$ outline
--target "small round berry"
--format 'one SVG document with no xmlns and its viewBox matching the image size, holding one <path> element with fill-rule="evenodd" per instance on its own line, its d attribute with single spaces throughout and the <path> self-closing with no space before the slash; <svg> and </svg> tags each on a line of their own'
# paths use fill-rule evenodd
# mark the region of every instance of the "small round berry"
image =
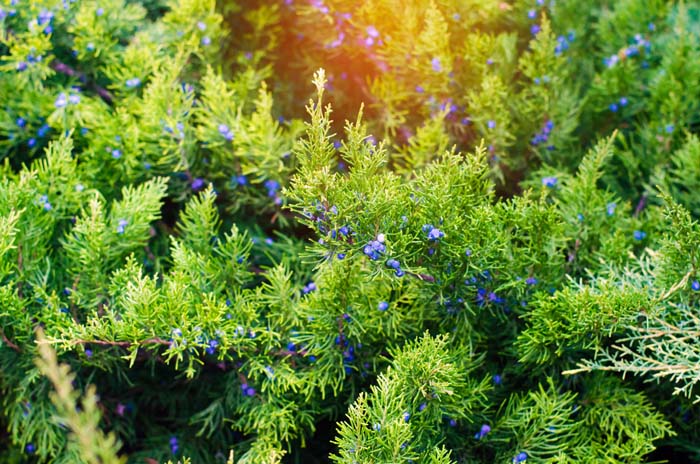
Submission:
<svg viewBox="0 0 700 464">
<path fill-rule="evenodd" d="M 382 301 L 377 306 L 380 311 L 386 311 L 389 307 L 389 303 L 385 302 L 387 301 Z"/>
<path fill-rule="evenodd" d="M 542 182 L 543 186 L 550 188 L 554 188 L 556 185 L 558 181 L 557 177 L 553 176 L 549 176 L 551 177 L 546 177 L 542 178 Z"/>
<path fill-rule="evenodd" d="M 616 203 L 612 202 L 610 203 L 608 203 L 606 207 L 606 211 L 608 216 L 612 216 L 615 212 L 616 207 Z"/>
</svg>

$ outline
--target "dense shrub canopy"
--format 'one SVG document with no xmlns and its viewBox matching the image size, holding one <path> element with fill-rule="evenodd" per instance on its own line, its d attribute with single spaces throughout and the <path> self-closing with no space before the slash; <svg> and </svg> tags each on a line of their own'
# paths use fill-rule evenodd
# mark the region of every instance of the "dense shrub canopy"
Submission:
<svg viewBox="0 0 700 464">
<path fill-rule="evenodd" d="M 0 461 L 74 463 L 158 462 L 519 463 L 700 461 L 699 348 L 700 262 L 700 6 L 695 2 L 645 0 L 383 0 L 223 0 L 135 1 L 117 0 L 0 0 Z"/>
</svg>

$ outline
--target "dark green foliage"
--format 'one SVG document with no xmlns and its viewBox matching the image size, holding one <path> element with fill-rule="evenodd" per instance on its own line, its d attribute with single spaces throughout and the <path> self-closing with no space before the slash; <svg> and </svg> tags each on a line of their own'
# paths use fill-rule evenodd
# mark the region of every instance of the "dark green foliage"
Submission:
<svg viewBox="0 0 700 464">
<path fill-rule="evenodd" d="M 697 399 L 700 212 L 700 8 L 696 3 L 639 0 L 609 1 L 392 0 L 346 1 L 105 1 L 0 0 L 0 462 L 125 462 L 264 463 L 295 462 L 394 463 L 694 462 L 700 459 Z"/>
</svg>

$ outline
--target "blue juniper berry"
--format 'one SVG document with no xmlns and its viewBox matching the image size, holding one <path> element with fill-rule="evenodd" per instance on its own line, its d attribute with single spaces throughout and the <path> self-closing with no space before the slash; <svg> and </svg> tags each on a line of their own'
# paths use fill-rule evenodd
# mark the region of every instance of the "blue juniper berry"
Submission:
<svg viewBox="0 0 700 464">
<path fill-rule="evenodd" d="M 381 256 L 386 250 L 386 246 L 381 241 L 377 239 L 369 242 L 363 249 L 363 253 L 368 256 L 372 260 L 378 260 Z"/>
<path fill-rule="evenodd" d="M 217 340 L 209 340 L 209 345 L 205 350 L 207 354 L 211 355 L 215 354 L 216 351 L 219 344 Z"/>
<path fill-rule="evenodd" d="M 200 190 L 204 187 L 206 183 L 204 179 L 200 178 L 196 178 L 192 181 L 191 186 L 191 187 L 194 191 L 198 191 Z"/>
<path fill-rule="evenodd" d="M 118 234 L 123 234 L 127 225 L 128 225 L 128 221 L 125 219 L 119 219 L 117 229 L 116 229 Z"/>
<path fill-rule="evenodd" d="M 487 424 L 483 424 L 481 427 L 480 431 L 475 434 L 475 439 L 479 440 L 483 438 L 491 431 L 491 427 Z"/>
<path fill-rule="evenodd" d="M 218 132 L 228 141 L 232 141 L 234 137 L 234 135 L 230 128 L 225 124 L 221 123 L 223 124 L 219 124 L 218 128 Z"/>
<path fill-rule="evenodd" d="M 633 232 L 633 236 L 636 241 L 640 241 L 644 239 L 646 236 L 647 235 L 646 232 L 640 230 L 636 230 Z"/>
<path fill-rule="evenodd" d="M 542 178 L 542 182 L 543 186 L 550 188 L 554 188 L 557 184 L 558 180 L 557 177 L 553 176 L 548 176 L 550 177 L 546 177 Z"/>
<path fill-rule="evenodd" d="M 616 207 L 616 203 L 612 202 L 606 205 L 606 211 L 608 216 L 612 216 L 615 212 Z"/>
</svg>

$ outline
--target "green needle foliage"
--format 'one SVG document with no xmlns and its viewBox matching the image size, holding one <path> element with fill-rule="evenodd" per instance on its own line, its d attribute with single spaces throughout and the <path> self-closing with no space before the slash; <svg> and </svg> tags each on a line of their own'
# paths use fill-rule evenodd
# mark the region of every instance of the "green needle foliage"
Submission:
<svg viewBox="0 0 700 464">
<path fill-rule="evenodd" d="M 72 385 L 74 378 L 67 365 L 59 365 L 55 353 L 45 342 L 42 331 L 38 328 L 37 337 L 40 357 L 37 361 L 38 368 L 52 383 L 55 390 L 50 396 L 52 402 L 56 408 L 57 422 L 68 427 L 73 433 L 68 437 L 76 451 L 77 456 L 73 458 L 76 462 L 118 464 L 126 460 L 117 456 L 119 445 L 113 434 L 105 436 L 99 427 L 101 416 L 94 387 L 88 387 L 85 397 L 79 402 L 79 395 L 74 389 Z"/>
<path fill-rule="evenodd" d="M 700 8 L 693 2 L 659 1 L 490 0 L 238 1 L 0 0 L 0 461 L 14 463 L 180 462 L 185 463 L 579 463 L 694 462 L 700 460 L 698 336 L 700 212 Z"/>
</svg>

